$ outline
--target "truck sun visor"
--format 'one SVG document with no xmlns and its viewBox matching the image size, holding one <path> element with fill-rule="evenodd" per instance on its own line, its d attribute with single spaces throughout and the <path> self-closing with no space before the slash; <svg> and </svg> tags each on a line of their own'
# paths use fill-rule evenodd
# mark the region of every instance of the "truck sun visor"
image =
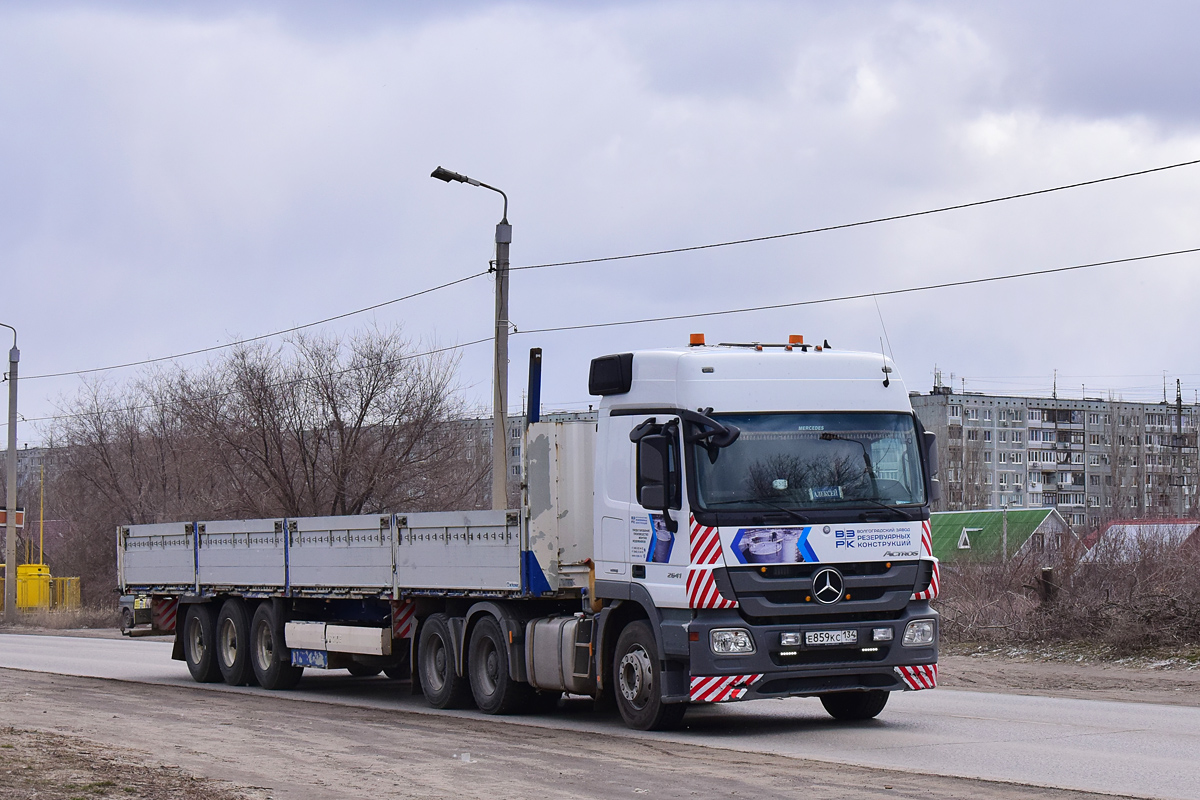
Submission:
<svg viewBox="0 0 1200 800">
<path fill-rule="evenodd" d="M 632 369 L 633 353 L 623 353 L 597 357 L 591 361 L 589 379 L 589 394 L 604 396 L 627 393 L 632 387 Z"/>
</svg>

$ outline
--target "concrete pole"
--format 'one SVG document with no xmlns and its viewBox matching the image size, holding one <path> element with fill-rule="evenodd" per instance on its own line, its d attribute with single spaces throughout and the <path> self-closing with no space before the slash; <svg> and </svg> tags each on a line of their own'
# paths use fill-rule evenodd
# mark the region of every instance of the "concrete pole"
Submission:
<svg viewBox="0 0 1200 800">
<path fill-rule="evenodd" d="M 1002 548 L 1003 554 L 1002 561 L 1007 562 L 1009 557 L 1008 552 L 1008 533 L 1007 512 L 1008 508 L 1007 503 L 1003 506 L 1002 515 Z"/>
<path fill-rule="evenodd" d="M 7 377 L 9 385 L 7 462 L 6 463 L 7 481 L 6 495 L 5 598 L 5 621 L 11 623 L 17 621 L 17 553 L 16 544 L 17 434 L 17 388 L 19 353 L 16 343 L 16 329 L 3 324 L 14 331 L 14 344 L 9 353 L 9 368 Z"/>
<path fill-rule="evenodd" d="M 501 195 L 504 201 L 502 219 L 497 225 L 495 237 L 496 251 L 496 320 L 494 354 L 494 408 L 492 454 L 492 510 L 507 510 L 508 448 L 506 421 L 506 409 L 508 389 L 508 352 L 509 320 L 508 306 L 509 254 L 512 232 L 507 217 L 507 195 L 498 188 L 439 166 L 431 173 L 431 177 L 447 182 L 454 181 L 491 190 Z"/>
<path fill-rule="evenodd" d="M 508 383 L 509 290 L 509 249 L 512 237 L 511 226 L 508 222 L 506 216 L 496 225 L 496 316 L 494 370 L 494 398 L 492 508 L 497 511 L 507 509 L 508 445 L 506 418 Z"/>
</svg>

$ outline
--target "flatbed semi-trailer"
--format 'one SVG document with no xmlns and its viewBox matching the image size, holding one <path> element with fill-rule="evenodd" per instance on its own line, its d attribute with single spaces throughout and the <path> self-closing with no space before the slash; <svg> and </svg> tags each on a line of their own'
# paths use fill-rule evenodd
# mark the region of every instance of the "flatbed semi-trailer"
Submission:
<svg viewBox="0 0 1200 800">
<path fill-rule="evenodd" d="M 877 716 L 891 692 L 936 686 L 938 570 L 929 535 L 929 502 L 936 492 L 936 443 L 912 412 L 902 380 L 883 356 L 808 346 L 794 337 L 787 345 L 704 345 L 603 356 L 592 361 L 589 390 L 602 397 L 596 421 L 530 422 L 523 433 L 522 505 L 506 511 L 390 512 L 355 516 L 195 521 L 119 527 L 117 541 L 120 591 L 129 598 L 150 598 L 152 627 L 175 634 L 174 657 L 185 660 L 194 679 L 290 689 L 310 667 L 408 678 L 437 708 L 473 705 L 490 714 L 546 707 L 564 692 L 613 699 L 627 724 L 640 730 L 671 727 L 690 704 L 786 696 L 817 696 L 837 719 Z"/>
</svg>

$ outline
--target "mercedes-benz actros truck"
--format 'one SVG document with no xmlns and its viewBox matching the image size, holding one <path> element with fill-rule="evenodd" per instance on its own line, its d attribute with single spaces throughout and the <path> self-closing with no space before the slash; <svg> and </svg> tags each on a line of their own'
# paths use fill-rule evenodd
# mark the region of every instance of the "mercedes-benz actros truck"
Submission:
<svg viewBox="0 0 1200 800">
<path fill-rule="evenodd" d="M 677 725 L 691 704 L 800 696 L 817 697 L 837 719 L 866 719 L 881 713 L 890 692 L 936 686 L 939 570 L 931 546 L 929 508 L 938 491 L 936 442 L 914 414 L 901 377 L 881 354 L 841 351 L 792 336 L 787 343 L 707 344 L 694 335 L 691 346 L 606 355 L 590 362 L 589 391 L 601 398 L 594 420 L 540 421 L 532 396 L 522 447 L 521 503 L 509 510 L 412 512 L 399 509 L 359 516 L 192 521 L 120 527 L 116 533 L 121 594 L 150 599 L 152 628 L 175 634 L 174 657 L 185 661 L 195 680 L 294 688 L 307 668 L 407 678 L 436 708 L 474 706 L 491 715 L 549 708 L 564 692 L 614 703 L 630 728 L 661 729 Z"/>
</svg>

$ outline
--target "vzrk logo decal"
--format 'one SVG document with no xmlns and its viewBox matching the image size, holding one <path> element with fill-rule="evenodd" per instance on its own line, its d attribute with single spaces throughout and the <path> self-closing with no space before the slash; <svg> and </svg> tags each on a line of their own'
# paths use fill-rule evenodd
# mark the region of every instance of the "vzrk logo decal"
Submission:
<svg viewBox="0 0 1200 800">
<path fill-rule="evenodd" d="M 815 573 L 813 580 L 813 595 L 818 602 L 824 604 L 833 604 L 839 601 L 842 597 L 844 585 L 843 578 L 837 570 L 831 568 L 827 568 Z"/>
</svg>

